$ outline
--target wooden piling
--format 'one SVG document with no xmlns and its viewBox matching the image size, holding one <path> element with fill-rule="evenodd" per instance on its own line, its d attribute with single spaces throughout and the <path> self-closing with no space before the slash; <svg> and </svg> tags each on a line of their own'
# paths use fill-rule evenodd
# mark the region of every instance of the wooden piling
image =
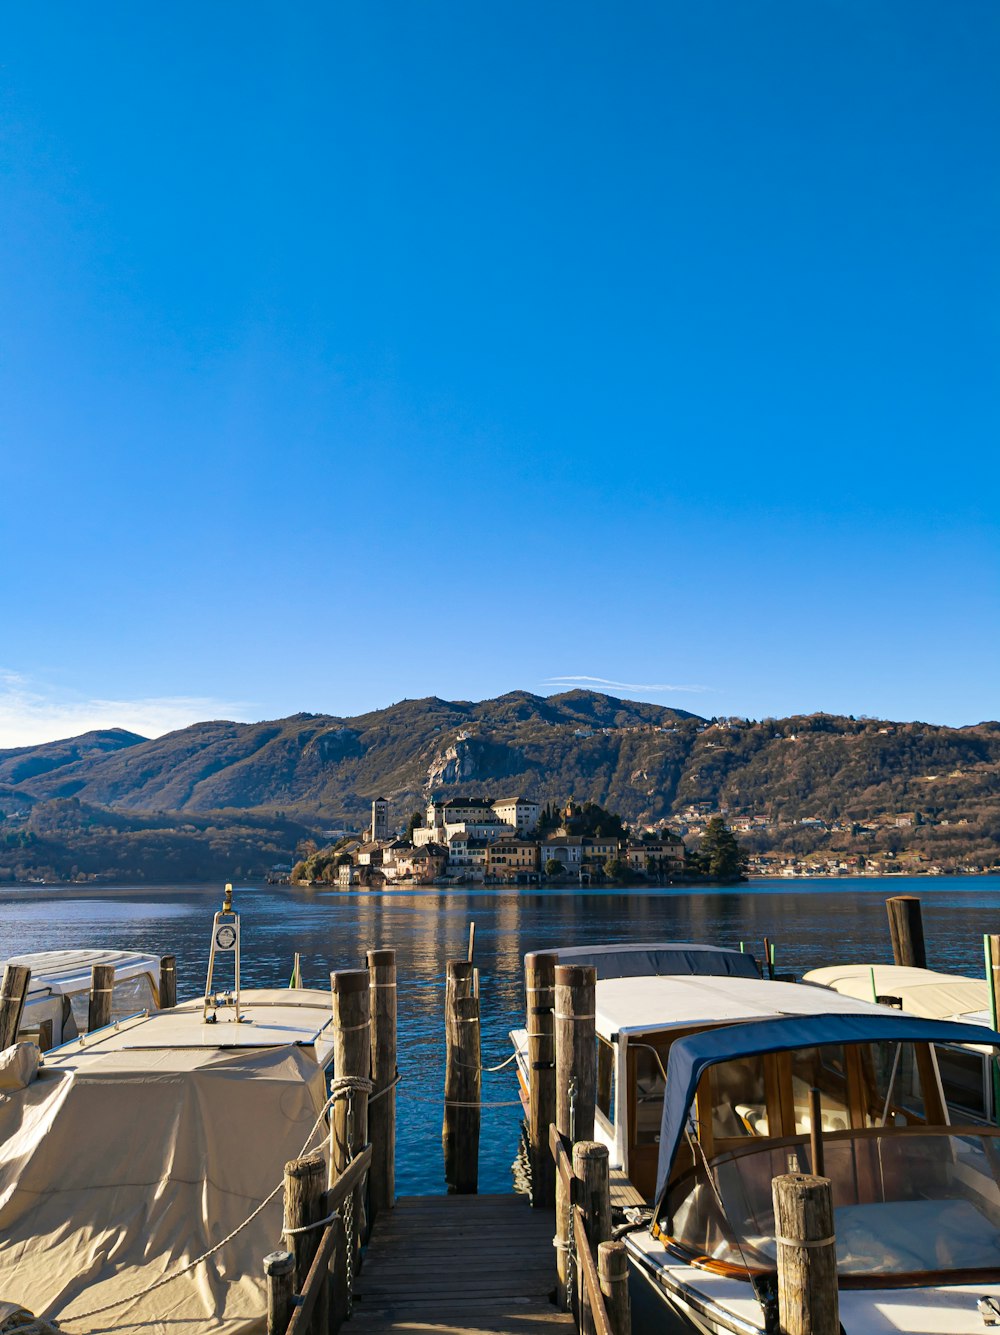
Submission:
<svg viewBox="0 0 1000 1335">
<path fill-rule="evenodd" d="M 338 971 L 331 974 L 335 1078 L 354 1077 L 370 1078 L 371 1068 L 370 1021 L 370 974 L 367 969 Z M 368 1094 L 356 1089 L 335 1102 L 332 1110 L 330 1140 L 330 1184 L 344 1173 L 353 1157 L 366 1146 L 368 1131 Z M 344 1224 L 340 1226 L 334 1267 L 333 1314 L 335 1321 L 341 1321 L 347 1316 L 350 1276 L 355 1272 L 364 1225 L 362 1183 L 353 1194 L 353 1224 L 349 1234 Z M 348 1212 L 346 1202 L 341 1218 L 345 1220 Z"/>
<path fill-rule="evenodd" d="M 927 968 L 925 943 L 922 923 L 921 902 L 917 895 L 900 895 L 888 898 L 886 902 L 894 964 Z"/>
<path fill-rule="evenodd" d="M 475 1194 L 478 1189 L 478 1161 L 481 1117 L 481 1054 L 479 998 L 473 992 L 475 983 L 473 966 L 467 961 L 448 961 L 447 966 L 446 1009 L 446 1062 L 442 1135 L 446 1182 L 450 1191 L 460 1194 Z"/>
<path fill-rule="evenodd" d="M 828 1179 L 806 1174 L 789 1174 L 774 1178 L 772 1183 L 778 1268 L 779 1323 L 782 1335 L 840 1335 L 835 1236 L 831 1184 Z"/>
<path fill-rule="evenodd" d="M 278 1250 L 265 1256 L 263 1261 L 267 1293 L 267 1335 L 286 1335 L 294 1304 L 294 1282 L 295 1260 L 290 1252 Z"/>
<path fill-rule="evenodd" d="M 325 1217 L 325 1190 L 327 1178 L 326 1162 L 322 1151 L 314 1151 L 308 1155 L 288 1162 L 285 1167 L 284 1226 L 287 1231 L 315 1224 Z M 311 1228 L 301 1233 L 286 1232 L 285 1240 L 294 1260 L 294 1290 L 299 1293 L 304 1286 L 311 1265 L 323 1236 L 322 1228 Z M 329 1309 L 328 1294 L 324 1291 L 309 1329 L 309 1335 L 327 1335 L 329 1324 Z"/>
<path fill-rule="evenodd" d="M 551 1209 L 555 1203 L 555 1166 L 549 1148 L 549 1127 L 555 1120 L 555 1093 L 556 1087 L 554 1021 L 555 954 L 537 952 L 527 955 L 525 962 L 526 1006 L 526 1028 L 528 1039 L 529 1099 L 529 1141 L 532 1185 L 531 1202 L 533 1207 Z"/>
<path fill-rule="evenodd" d="M 559 1131 L 573 1142 L 592 1139 L 594 1132 L 596 1085 L 596 1037 L 595 1022 L 596 970 L 591 966 L 557 965 L 555 969 L 555 996 L 554 1023 L 556 1058 L 556 1124 Z"/>
<path fill-rule="evenodd" d="M 176 1006 L 177 997 L 176 976 L 176 957 L 172 955 L 166 955 L 161 958 L 160 969 L 159 994 L 159 1008 L 163 1010 L 170 1009 Z"/>
<path fill-rule="evenodd" d="M 29 967 L 9 964 L 5 967 L 0 991 L 0 1050 L 10 1047 L 16 1042 L 30 981 L 31 972 Z"/>
<path fill-rule="evenodd" d="M 367 961 L 370 978 L 370 1020 L 371 1076 L 374 1085 L 373 1094 L 380 1095 L 369 1106 L 369 1140 L 374 1149 L 369 1178 L 369 1197 L 373 1220 L 379 1210 L 393 1208 L 395 1200 L 395 1178 L 396 1092 L 392 1086 L 397 1074 L 397 1005 L 396 950 L 368 950 Z"/>
<path fill-rule="evenodd" d="M 598 1246 L 598 1269 L 600 1285 L 613 1335 L 631 1335 L 631 1312 L 628 1280 L 629 1276 L 626 1246 L 622 1241 L 603 1241 Z"/>
<path fill-rule="evenodd" d="M 555 1124 L 558 1132 L 569 1141 L 591 1139 L 593 1135 L 596 1085 L 595 993 L 596 989 L 596 970 L 591 966 L 556 965 L 554 971 L 554 1022 L 556 1109 Z M 555 1184 L 557 1259 L 557 1296 L 561 1307 L 565 1307 L 569 1296 L 567 1286 L 567 1248 L 572 1221 L 570 1213 L 571 1193 L 562 1174 L 557 1174 Z"/>
<path fill-rule="evenodd" d="M 92 979 L 88 1015 L 88 1033 L 102 1028 L 111 1023 L 113 991 L 115 979 L 115 971 L 113 965 L 94 965 L 92 969 Z"/>
<path fill-rule="evenodd" d="M 586 1235 L 592 1255 L 596 1255 L 598 1244 L 611 1239 L 611 1220 L 608 1147 L 593 1141 L 578 1141 L 573 1145 L 572 1154 L 573 1173 L 576 1180 L 576 1203 L 583 1212 Z M 585 1291 L 583 1266 L 578 1266 L 576 1303 L 580 1329 L 587 1335 L 594 1330 L 593 1318 Z"/>
</svg>

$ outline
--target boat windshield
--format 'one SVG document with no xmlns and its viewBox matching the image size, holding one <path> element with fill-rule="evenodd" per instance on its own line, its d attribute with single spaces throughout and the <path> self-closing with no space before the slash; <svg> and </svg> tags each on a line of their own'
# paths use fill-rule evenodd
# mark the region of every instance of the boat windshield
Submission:
<svg viewBox="0 0 1000 1335">
<path fill-rule="evenodd" d="M 957 1271 L 1000 1272 L 1000 1131 L 888 1127 L 838 1132 L 824 1136 L 824 1174 L 832 1181 L 838 1272 L 841 1276 L 882 1278 L 899 1284 L 908 1276 Z M 668 1194 L 662 1225 L 673 1239 L 703 1258 L 751 1270 L 773 1270 L 777 1263 L 771 1180 L 788 1172 L 812 1172 L 808 1136 L 798 1136 L 743 1145 L 706 1158 L 696 1153 L 694 1166 L 678 1178 Z"/>
</svg>

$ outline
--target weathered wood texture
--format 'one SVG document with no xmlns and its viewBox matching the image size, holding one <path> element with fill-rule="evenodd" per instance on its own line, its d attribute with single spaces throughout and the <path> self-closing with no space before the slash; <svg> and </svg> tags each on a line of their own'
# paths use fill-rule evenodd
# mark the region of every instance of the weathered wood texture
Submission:
<svg viewBox="0 0 1000 1335">
<path fill-rule="evenodd" d="M 394 1203 L 395 1187 L 396 1092 L 391 1087 L 396 1076 L 397 1060 L 397 998 L 396 951 L 389 949 L 368 951 L 367 958 L 370 981 L 371 1050 L 371 1076 L 374 1086 L 373 1095 L 388 1090 L 369 1104 L 369 1139 L 374 1151 L 369 1182 L 369 1199 L 374 1218 L 381 1209 L 391 1209 Z"/>
<path fill-rule="evenodd" d="M 927 968 L 927 962 L 921 912 L 921 901 L 917 895 L 898 895 L 886 900 L 894 964 Z"/>
<path fill-rule="evenodd" d="M 159 985 L 159 1009 L 169 1009 L 176 1006 L 177 997 L 176 976 L 176 956 L 169 954 L 161 957 Z"/>
<path fill-rule="evenodd" d="M 111 1020 L 115 971 L 113 965 L 94 965 L 92 969 L 92 979 L 88 1015 L 88 1032 L 92 1032 L 109 1024 Z"/>
<path fill-rule="evenodd" d="M 578 1325 L 581 1335 L 613 1335 L 604 1305 L 596 1262 L 590 1241 L 587 1236 L 583 1210 L 574 1204 L 572 1213 L 577 1266 L 579 1274 L 577 1316 Z"/>
<path fill-rule="evenodd" d="M 774 1179 L 772 1184 L 776 1235 L 778 1239 L 779 1318 L 782 1335 L 839 1335 L 840 1328 L 831 1184 L 828 1179 L 804 1174 L 788 1174 Z"/>
<path fill-rule="evenodd" d="M 9 964 L 5 966 L 2 983 L 0 987 L 0 1051 L 16 1043 L 31 975 L 30 968 Z"/>
<path fill-rule="evenodd" d="M 573 1146 L 572 1157 L 573 1174 L 576 1179 L 574 1198 L 581 1211 L 588 1244 L 590 1264 L 584 1256 L 583 1263 L 577 1267 L 578 1283 L 575 1298 L 580 1327 L 585 1335 L 592 1335 L 601 1326 L 594 1304 L 595 1290 L 600 1289 L 597 1282 L 596 1253 L 598 1244 L 611 1238 L 611 1226 L 608 1149 L 605 1145 L 591 1141 L 579 1141 Z"/>
<path fill-rule="evenodd" d="M 481 1116 L 479 1105 L 481 1098 L 481 1056 L 479 1004 L 474 967 L 467 961 L 448 961 L 445 1005 L 446 1060 L 442 1138 L 446 1180 L 451 1191 L 461 1194 L 474 1194 L 478 1189 L 478 1164 Z"/>
<path fill-rule="evenodd" d="M 557 965 L 555 971 L 556 1124 L 560 1132 L 574 1141 L 592 1139 L 594 1131 L 596 1084 L 596 1039 L 595 1022 L 596 970 L 591 966 Z"/>
<path fill-rule="evenodd" d="M 598 1246 L 598 1269 L 600 1286 L 613 1335 L 631 1335 L 631 1312 L 628 1279 L 628 1264 L 625 1244 L 620 1241 L 603 1241 Z"/>
<path fill-rule="evenodd" d="M 571 1315 L 558 1312 L 551 1302 L 552 1220 L 543 1212 L 530 1209 L 526 1197 L 508 1194 L 399 1198 L 395 1210 L 377 1219 L 358 1283 L 355 1311 L 349 1329 L 361 1335 L 383 1335 L 404 1331 L 411 1335 L 486 1335 L 566 1335 L 574 1329 Z"/>
<path fill-rule="evenodd" d="M 554 1025 L 556 1076 L 556 1126 L 560 1134 L 569 1140 L 589 1140 L 593 1137 L 596 1093 L 596 1040 L 595 1022 L 596 970 L 591 966 L 557 965 L 554 972 Z M 565 1305 L 568 1296 L 566 1285 L 566 1243 L 571 1225 L 569 1190 L 564 1175 L 557 1174 L 555 1183 L 557 1254 L 557 1293 L 560 1304 Z"/>
<path fill-rule="evenodd" d="M 267 1335 L 285 1335 L 293 1310 L 295 1260 L 291 1253 L 278 1250 L 264 1257 L 264 1266 L 267 1294 Z"/>
<path fill-rule="evenodd" d="M 288 1162 L 285 1167 L 284 1212 L 284 1228 L 291 1230 L 316 1223 L 325 1217 L 324 1195 L 327 1177 L 325 1157 L 321 1151 L 315 1151 L 308 1155 Z M 311 1266 L 324 1234 L 321 1229 L 315 1228 L 301 1233 L 285 1233 L 286 1244 L 294 1259 L 294 1286 L 297 1293 L 304 1287 Z M 325 1335 L 329 1324 L 328 1305 L 325 1294 L 309 1328 L 310 1335 Z"/>
<path fill-rule="evenodd" d="M 371 1066 L 370 1025 L 370 976 L 368 969 L 338 971 L 331 974 L 335 1078 L 354 1077 L 369 1078 Z M 353 1090 L 347 1097 L 339 1098 L 333 1105 L 330 1127 L 330 1186 L 345 1172 L 353 1157 L 366 1146 L 368 1135 L 368 1094 Z M 355 1270 L 364 1228 L 363 1191 L 360 1182 L 354 1193 L 350 1237 L 345 1225 L 339 1225 L 333 1287 L 333 1317 L 335 1322 L 346 1317 L 349 1293 L 348 1250 Z M 345 1209 L 341 1214 L 344 1220 L 349 1212 Z"/>
<path fill-rule="evenodd" d="M 532 1187 L 532 1204 L 535 1208 L 552 1209 L 555 1203 L 555 1179 L 554 1164 L 549 1148 L 549 1126 L 555 1121 L 555 1094 L 556 1086 L 554 1025 L 555 971 L 557 955 L 540 952 L 527 955 L 525 963 L 526 1002 L 526 1030 L 528 1038 L 529 1096 L 529 1139 Z"/>
</svg>

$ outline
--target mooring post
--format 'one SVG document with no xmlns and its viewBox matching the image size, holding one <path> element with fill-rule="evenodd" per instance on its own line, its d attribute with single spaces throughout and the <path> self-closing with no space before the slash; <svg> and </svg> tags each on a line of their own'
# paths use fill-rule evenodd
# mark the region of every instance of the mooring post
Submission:
<svg viewBox="0 0 1000 1335">
<path fill-rule="evenodd" d="M 556 965 L 554 972 L 554 1030 L 556 1059 L 556 1129 L 572 1143 L 577 1140 L 589 1140 L 593 1137 L 596 1088 L 596 1041 L 595 1018 L 596 971 L 592 966 Z M 570 1296 L 567 1289 L 567 1260 L 570 1230 L 572 1226 L 570 1193 L 560 1173 L 555 1181 L 556 1213 L 557 1295 L 561 1306 L 565 1307 Z"/>
<path fill-rule="evenodd" d="M 171 954 L 162 956 L 160 966 L 159 995 L 159 1009 L 164 1010 L 176 1007 L 177 996 L 176 979 L 176 957 Z"/>
<path fill-rule="evenodd" d="M 598 1247 L 598 1270 L 600 1285 L 613 1335 L 631 1335 L 631 1313 L 628 1280 L 628 1264 L 625 1244 L 621 1241 L 602 1241 Z"/>
<path fill-rule="evenodd" d="M 480 1108 L 481 1092 L 480 1002 L 475 992 L 475 968 L 468 960 L 447 961 L 446 1010 L 446 1060 L 442 1138 L 446 1181 L 451 1191 L 460 1194 L 475 1194 L 478 1189 L 478 1163 L 481 1116 Z"/>
<path fill-rule="evenodd" d="M 531 1168 L 531 1202 L 533 1207 L 551 1209 L 555 1203 L 555 1167 L 549 1146 L 549 1127 L 555 1120 L 555 1091 L 556 1087 L 554 1021 L 554 997 L 556 954 L 536 952 L 528 955 L 525 960 L 526 1028 L 528 1039 L 529 1101 L 529 1141 Z"/>
<path fill-rule="evenodd" d="M 782 1335 L 839 1335 L 840 1328 L 837 1280 L 837 1264 L 831 1184 L 829 1179 L 803 1174 L 789 1174 L 774 1178 L 772 1185 L 777 1249 L 779 1324 Z"/>
<path fill-rule="evenodd" d="M 371 1067 L 370 1026 L 370 974 L 367 969 L 338 971 L 331 974 L 335 1078 L 358 1077 L 369 1080 Z M 368 1093 L 352 1089 L 333 1104 L 330 1135 L 330 1185 L 345 1171 L 353 1157 L 366 1146 L 368 1131 Z M 345 1319 L 350 1303 L 350 1290 L 355 1272 L 363 1226 L 363 1192 L 361 1183 L 342 1207 L 334 1270 L 333 1315 L 335 1323 Z"/>
<path fill-rule="evenodd" d="M 286 1335 L 288 1325 L 291 1319 L 294 1302 L 294 1281 L 295 1259 L 290 1252 L 278 1250 L 264 1257 L 263 1263 L 266 1280 L 267 1298 L 267 1335 Z"/>
<path fill-rule="evenodd" d="M 593 1141 L 578 1141 L 573 1145 L 572 1156 L 573 1172 L 576 1179 L 576 1203 L 582 1209 L 587 1238 L 596 1259 L 597 1244 L 611 1239 L 611 1220 L 608 1147 Z M 591 1335 L 594 1331 L 593 1316 L 587 1299 L 582 1266 L 578 1266 L 576 1299 L 580 1328 L 584 1335 Z"/>
<path fill-rule="evenodd" d="M 573 1141 L 592 1139 L 594 1130 L 596 1087 L 596 1031 L 595 1027 L 596 971 L 593 966 L 557 965 L 555 969 L 555 1020 L 557 1129 Z"/>
<path fill-rule="evenodd" d="M 369 1197 L 372 1213 L 371 1224 L 379 1209 L 393 1209 L 396 1117 L 396 1094 L 393 1086 L 397 1072 L 397 986 L 395 949 L 367 951 L 367 961 L 370 978 L 371 1074 L 374 1088 L 369 1110 L 369 1139 L 374 1151 L 369 1172 Z"/>
<path fill-rule="evenodd" d="M 109 1024 L 111 1020 L 113 991 L 115 979 L 115 971 L 113 965 L 94 965 L 92 969 L 92 979 L 88 1015 L 88 1032 L 92 1032 Z"/>
<path fill-rule="evenodd" d="M 326 1161 L 322 1151 L 314 1151 L 308 1155 L 288 1162 L 285 1167 L 284 1214 L 285 1242 L 294 1259 L 294 1292 L 301 1293 L 323 1235 L 322 1228 L 307 1228 L 325 1218 L 325 1192 L 327 1177 Z M 328 1288 L 324 1287 L 308 1329 L 310 1335 L 326 1335 L 329 1324 Z M 291 1231 L 305 1228 L 304 1233 Z"/>
<path fill-rule="evenodd" d="M 921 901 L 917 895 L 900 895 L 888 898 L 886 902 L 894 964 L 926 968 L 927 963 L 921 911 Z"/>
<path fill-rule="evenodd" d="M 9 964 L 5 967 L 0 991 L 0 1051 L 16 1043 L 31 976 L 30 967 Z"/>
</svg>

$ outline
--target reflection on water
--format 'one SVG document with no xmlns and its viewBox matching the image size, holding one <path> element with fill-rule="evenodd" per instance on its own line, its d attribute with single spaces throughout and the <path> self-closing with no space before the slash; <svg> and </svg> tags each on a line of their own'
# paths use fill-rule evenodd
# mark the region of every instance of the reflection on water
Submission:
<svg viewBox="0 0 1000 1335">
<path fill-rule="evenodd" d="M 301 953 L 304 982 L 325 986 L 330 969 L 362 966 L 366 948 L 395 947 L 399 972 L 400 1070 L 397 1190 L 402 1194 L 444 1190 L 440 1137 L 443 1072 L 443 979 L 446 959 L 465 956 L 470 919 L 476 922 L 476 957 L 481 973 L 484 1065 L 495 1064 L 510 1054 L 508 1030 L 524 1022 L 520 959 L 526 951 L 556 945 L 671 939 L 745 945 L 759 955 L 765 934 L 776 944 L 778 969 L 799 974 L 807 968 L 844 961 L 889 962 L 891 957 L 883 898 L 890 893 L 917 892 L 922 897 L 929 961 L 934 968 L 982 975 L 982 932 L 999 930 L 1000 876 L 941 881 L 898 877 L 885 879 L 758 882 L 736 888 L 688 890 L 408 890 L 378 893 L 310 892 L 284 888 L 236 888 L 236 905 L 243 914 L 243 981 L 247 986 L 287 982 L 295 950 Z M 221 906 L 220 887 L 152 888 L 13 888 L 0 891 L 0 957 L 34 950 L 100 946 L 177 954 L 179 996 L 193 995 L 203 989 L 211 913 Z M 481 1191 L 506 1190 L 517 1141 L 519 1110 L 511 1107 L 484 1109 L 480 1173 Z M 516 1096 L 510 1069 L 483 1078 L 484 1099 L 503 1102 Z"/>
</svg>

